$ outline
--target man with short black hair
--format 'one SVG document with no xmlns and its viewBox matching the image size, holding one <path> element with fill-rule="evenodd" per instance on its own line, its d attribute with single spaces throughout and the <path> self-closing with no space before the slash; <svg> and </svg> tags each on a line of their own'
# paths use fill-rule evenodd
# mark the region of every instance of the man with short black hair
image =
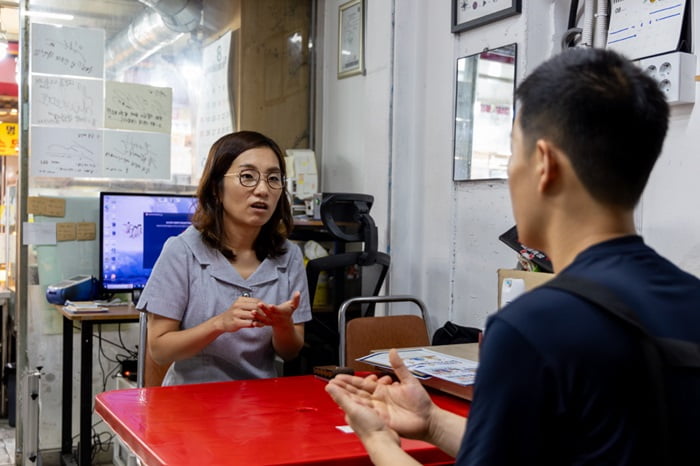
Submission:
<svg viewBox="0 0 700 466">
<path fill-rule="evenodd" d="M 337 376 L 326 389 L 346 412 L 348 420 L 377 465 L 416 464 L 399 446 L 399 435 L 426 440 L 457 457 L 458 465 L 700 464 L 700 451 L 695 444 L 700 437 L 700 377 L 691 373 L 676 374 L 661 383 L 672 398 L 667 425 L 650 421 L 649 413 L 666 394 L 657 392 L 638 336 L 587 300 L 559 289 L 540 287 L 515 300 L 487 321 L 469 421 L 437 407 L 394 351 L 389 356 L 401 383 L 391 384 L 389 378 Z M 513 128 L 509 182 L 512 204 L 521 243 L 547 253 L 558 275 L 586 280 L 604 286 L 632 311 L 652 335 L 700 343 L 700 281 L 657 254 L 636 233 L 632 214 L 662 147 L 668 124 L 669 109 L 656 83 L 618 53 L 593 49 L 570 49 L 541 64 L 517 89 L 519 109 Z M 669 437 L 670 449 L 661 448 L 658 438 Z"/>
</svg>

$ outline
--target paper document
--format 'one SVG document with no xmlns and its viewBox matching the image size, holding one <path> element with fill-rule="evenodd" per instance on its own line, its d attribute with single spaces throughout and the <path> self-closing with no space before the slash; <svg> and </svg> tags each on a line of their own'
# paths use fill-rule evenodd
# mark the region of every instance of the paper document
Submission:
<svg viewBox="0 0 700 466">
<path fill-rule="evenodd" d="M 613 2 L 607 40 L 607 47 L 623 54 L 633 60 L 678 50 L 685 12 L 686 2 L 682 0 L 649 1 L 631 0 L 617 0 Z"/>
<path fill-rule="evenodd" d="M 107 308 L 92 301 L 71 301 L 67 300 L 63 308 L 65 311 L 77 314 L 84 313 L 97 313 L 108 312 L 108 308 Z"/>
<path fill-rule="evenodd" d="M 397 350 L 409 370 L 415 375 L 420 378 L 435 377 L 464 386 L 470 385 L 474 383 L 478 362 L 452 356 L 423 348 L 406 350 Z M 357 359 L 357 361 L 384 368 L 391 368 L 388 357 L 389 353 L 383 351 L 374 353 Z"/>
</svg>

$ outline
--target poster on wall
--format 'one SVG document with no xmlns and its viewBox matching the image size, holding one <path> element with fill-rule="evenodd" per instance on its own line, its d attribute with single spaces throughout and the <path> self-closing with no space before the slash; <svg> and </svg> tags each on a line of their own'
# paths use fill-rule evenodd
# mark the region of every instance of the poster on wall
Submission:
<svg viewBox="0 0 700 466">
<path fill-rule="evenodd" d="M 9 156 L 18 155 L 19 140 L 18 123 L 10 123 L 4 122 L 0 124 L 0 156 Z"/>
<path fill-rule="evenodd" d="M 105 81 L 105 127 L 115 129 L 134 130 L 167 133 L 171 133 L 172 115 L 172 89 L 138 84 L 109 81 Z"/>
<path fill-rule="evenodd" d="M 33 75 L 32 80 L 31 99 L 31 124 L 36 125 L 55 126 L 75 128 L 97 128 L 103 126 L 103 82 L 100 80 Z"/>
<path fill-rule="evenodd" d="M 170 179 L 170 134 L 129 131 L 105 130 L 104 137 L 104 176 L 112 178 L 147 179 Z"/>
<path fill-rule="evenodd" d="M 104 78 L 104 70 L 105 31 L 101 29 L 78 28 L 36 23 L 31 24 L 31 50 L 30 65 L 32 73 L 39 73 L 97 78 Z"/>
<path fill-rule="evenodd" d="M 606 47 L 618 51 L 633 60 L 678 50 L 685 12 L 685 0 L 669 0 L 653 2 L 643 2 L 628 0 L 619 0 L 614 3 L 611 14 Z"/>
<path fill-rule="evenodd" d="M 197 118 L 197 143 L 198 170 L 202 170 L 210 148 L 215 141 L 224 135 L 234 131 L 234 117 L 231 96 L 228 84 L 231 55 L 231 44 L 233 36 L 231 30 L 214 42 L 204 48 L 202 61 L 203 65 L 204 75 L 201 81 L 202 89 Z"/>
<path fill-rule="evenodd" d="M 30 172 L 32 176 L 56 177 L 71 177 L 76 178 L 101 176 L 102 170 L 102 130 L 97 130 L 43 127 L 32 127 L 30 145 L 31 149 L 30 166 Z"/>
<path fill-rule="evenodd" d="M 363 0 L 351 0 L 339 6 L 338 62 L 338 78 L 342 78 L 359 74 L 364 73 L 364 5 Z"/>
</svg>

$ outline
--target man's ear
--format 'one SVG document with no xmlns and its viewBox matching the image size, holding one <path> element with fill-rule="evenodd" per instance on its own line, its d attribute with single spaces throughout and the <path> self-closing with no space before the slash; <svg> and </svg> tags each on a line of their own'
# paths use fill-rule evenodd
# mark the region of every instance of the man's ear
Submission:
<svg viewBox="0 0 700 466">
<path fill-rule="evenodd" d="M 560 176 L 560 162 L 559 158 L 561 155 L 557 147 L 547 140 L 543 139 L 539 139 L 536 143 L 535 150 L 536 165 L 539 179 L 538 186 L 538 191 L 542 193 L 550 191 Z"/>
</svg>

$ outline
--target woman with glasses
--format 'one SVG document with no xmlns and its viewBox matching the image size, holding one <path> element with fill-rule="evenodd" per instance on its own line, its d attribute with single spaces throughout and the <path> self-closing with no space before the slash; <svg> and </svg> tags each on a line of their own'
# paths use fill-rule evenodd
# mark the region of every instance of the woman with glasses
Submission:
<svg viewBox="0 0 700 466">
<path fill-rule="evenodd" d="M 304 341 L 304 322 L 311 319 L 306 278 L 301 250 L 287 239 L 293 223 L 290 204 L 285 192 L 285 163 L 281 150 L 274 141 L 256 132 L 242 131 L 221 137 L 210 149 L 197 192 L 198 205 L 189 228 L 166 242 L 137 306 L 148 313 L 148 344 L 151 356 L 156 363 L 170 366 L 163 381 L 165 385 L 272 377 L 276 375 L 274 366 L 275 354 L 288 361 L 299 353 Z"/>
</svg>

